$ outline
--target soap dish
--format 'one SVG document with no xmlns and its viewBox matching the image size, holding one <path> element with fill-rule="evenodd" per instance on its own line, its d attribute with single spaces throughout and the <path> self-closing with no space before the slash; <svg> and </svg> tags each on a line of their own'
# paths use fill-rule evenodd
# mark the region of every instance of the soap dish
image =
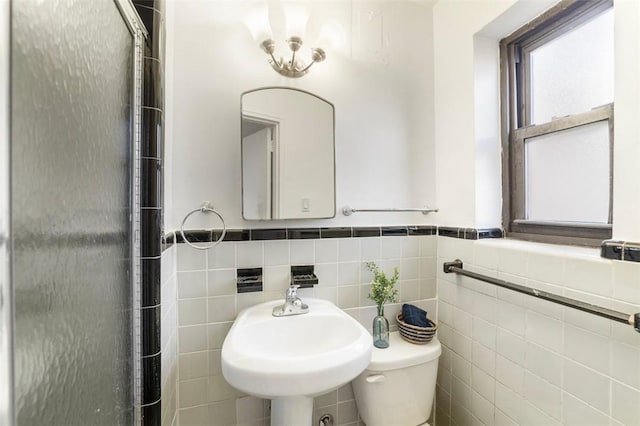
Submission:
<svg viewBox="0 0 640 426">
<path fill-rule="evenodd" d="M 408 342 L 416 344 L 426 344 L 430 342 L 435 334 L 437 329 L 436 323 L 427 318 L 432 327 L 421 327 L 409 324 L 404 322 L 402 312 L 397 314 L 396 318 L 398 326 L 398 330 L 401 337 Z"/>
</svg>

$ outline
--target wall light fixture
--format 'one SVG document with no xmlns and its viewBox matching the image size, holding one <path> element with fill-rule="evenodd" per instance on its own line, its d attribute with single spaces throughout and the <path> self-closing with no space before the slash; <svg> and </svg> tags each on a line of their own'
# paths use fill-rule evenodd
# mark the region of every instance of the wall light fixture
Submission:
<svg viewBox="0 0 640 426">
<path fill-rule="evenodd" d="M 251 33 L 254 40 L 269 57 L 269 63 L 277 73 L 290 78 L 298 78 L 306 75 L 313 64 L 321 62 L 325 60 L 328 52 L 332 49 L 340 46 L 344 41 L 344 31 L 341 25 L 335 20 L 329 20 L 321 28 L 315 47 L 311 47 L 311 59 L 308 64 L 297 55 L 303 45 L 303 36 L 309 16 L 307 11 L 299 4 L 286 4 L 284 8 L 286 23 L 286 42 L 291 53 L 290 60 L 284 58 L 276 59 L 275 54 L 276 45 L 274 41 L 269 18 L 267 2 L 254 3 L 245 20 L 245 24 Z"/>
</svg>

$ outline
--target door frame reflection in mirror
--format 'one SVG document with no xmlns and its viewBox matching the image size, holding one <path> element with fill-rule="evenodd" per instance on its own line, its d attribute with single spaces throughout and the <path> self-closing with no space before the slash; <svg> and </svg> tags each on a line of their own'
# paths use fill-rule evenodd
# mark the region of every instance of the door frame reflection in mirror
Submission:
<svg viewBox="0 0 640 426">
<path fill-rule="evenodd" d="M 279 178 L 279 166 L 280 164 L 278 152 L 279 146 L 279 131 L 282 120 L 281 118 L 269 116 L 259 112 L 242 110 L 242 117 L 241 133 L 242 143 L 241 147 L 242 191 L 242 196 L 243 216 L 244 218 L 246 205 L 245 198 L 246 194 L 245 187 L 245 176 L 244 172 L 247 165 L 246 150 L 246 138 L 252 136 L 265 129 L 269 129 L 268 140 L 268 145 L 265 150 L 269 158 L 266 161 L 267 172 L 266 176 L 268 180 L 265 185 L 267 196 L 265 201 L 266 205 L 262 206 L 265 210 L 262 214 L 260 203 L 256 206 L 258 220 L 265 220 L 278 219 L 278 210 L 274 208 L 279 203 L 279 186 L 275 184 Z M 252 125 L 252 129 L 247 131 L 244 124 L 248 122 Z"/>
<path fill-rule="evenodd" d="M 246 91 L 241 94 L 241 177 L 242 215 L 245 220 L 323 219 L 328 218 L 334 218 L 336 214 L 336 176 L 335 143 L 335 108 L 333 104 L 325 99 L 308 91 L 290 87 L 278 86 L 270 86 Z M 325 145 L 325 160 L 331 155 L 331 160 L 325 162 L 324 166 L 314 168 L 309 166 L 305 170 L 305 176 L 323 173 L 319 170 L 330 165 L 332 169 L 331 178 L 331 194 L 326 191 L 324 197 L 324 213 L 318 213 L 314 216 L 312 207 L 316 207 L 311 198 L 300 198 L 300 211 L 295 216 L 288 213 L 282 216 L 279 206 L 282 195 L 279 183 L 283 168 L 282 151 L 282 143 L 280 139 L 287 127 L 287 120 L 291 125 L 297 121 L 277 114 L 272 110 L 265 112 L 247 108 L 245 100 L 246 95 L 257 92 L 273 91 L 274 95 L 283 90 L 291 91 L 299 95 L 306 95 L 322 102 L 315 105 L 325 105 L 331 108 L 330 143 Z M 271 208 L 265 200 L 249 203 L 246 185 L 247 179 L 257 182 L 256 176 L 250 176 L 246 172 L 248 161 L 254 161 L 254 164 L 264 164 L 263 159 L 251 159 L 246 155 L 245 138 L 265 128 L 272 128 L 271 149 L 262 151 L 271 158 L 265 161 L 270 165 L 264 167 L 269 170 L 264 177 L 272 181 L 264 186 L 266 191 L 271 191 Z M 321 133 L 311 128 L 306 130 L 304 134 L 300 134 L 299 138 L 305 142 Z M 310 214 L 305 216 L 305 200 Z M 328 123 L 329 115 L 322 117 Z M 252 130 L 247 130 L 247 126 L 252 126 Z M 328 125 L 326 132 L 328 137 L 329 129 Z M 328 176 L 324 176 L 323 180 L 327 180 Z M 252 209 L 253 213 L 249 212 L 248 208 Z"/>
</svg>

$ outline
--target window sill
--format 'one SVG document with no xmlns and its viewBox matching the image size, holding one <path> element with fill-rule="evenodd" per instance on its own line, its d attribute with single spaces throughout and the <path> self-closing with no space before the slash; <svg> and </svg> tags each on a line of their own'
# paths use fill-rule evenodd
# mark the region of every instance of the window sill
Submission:
<svg viewBox="0 0 640 426">
<path fill-rule="evenodd" d="M 504 238 L 500 239 L 485 239 L 477 240 L 476 244 L 480 246 L 485 246 L 488 248 L 495 248 L 516 250 L 531 253 L 540 253 L 550 255 L 555 255 L 565 257 L 574 257 L 586 259 L 601 259 L 599 248 L 552 244 L 547 243 L 535 242 L 510 238 Z"/>
</svg>

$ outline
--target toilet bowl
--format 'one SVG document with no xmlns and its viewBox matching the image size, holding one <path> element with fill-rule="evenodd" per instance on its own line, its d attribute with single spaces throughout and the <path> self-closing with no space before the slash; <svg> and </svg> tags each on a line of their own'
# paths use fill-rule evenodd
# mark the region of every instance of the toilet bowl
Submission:
<svg viewBox="0 0 640 426">
<path fill-rule="evenodd" d="M 390 346 L 385 349 L 374 348 L 370 364 L 365 371 L 352 381 L 352 385 L 358 410 L 361 418 L 367 426 L 413 426 L 425 424 L 431 414 L 436 383 L 438 360 L 441 353 L 441 346 L 436 337 L 429 343 L 424 345 L 417 345 L 404 341 L 397 332 L 391 332 L 390 337 Z"/>
</svg>

